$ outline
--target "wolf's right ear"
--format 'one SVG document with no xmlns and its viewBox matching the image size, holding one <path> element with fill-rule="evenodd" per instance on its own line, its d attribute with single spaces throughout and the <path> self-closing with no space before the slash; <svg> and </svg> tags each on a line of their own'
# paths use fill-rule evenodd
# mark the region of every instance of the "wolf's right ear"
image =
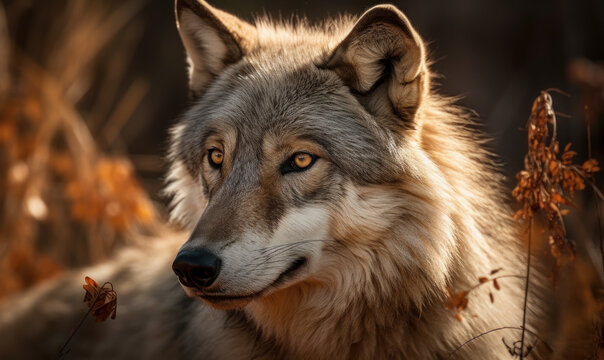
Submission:
<svg viewBox="0 0 604 360">
<path fill-rule="evenodd" d="M 191 93 L 195 96 L 201 95 L 211 80 L 219 74 L 225 67 L 238 61 L 255 46 L 257 37 L 256 28 L 251 24 L 223 11 L 214 8 L 202 0 L 175 0 L 175 9 L 177 26 L 180 36 L 187 53 L 189 66 L 189 85 Z"/>
<path fill-rule="evenodd" d="M 408 124 L 413 122 L 417 110 L 428 89 L 428 81 L 425 51 L 422 40 L 403 13 L 392 5 L 378 5 L 365 12 L 356 23 L 351 31 L 318 67 L 335 71 L 345 84 L 361 97 L 377 111 L 393 111 Z M 386 98 L 390 104 L 385 106 L 380 103 Z"/>
</svg>

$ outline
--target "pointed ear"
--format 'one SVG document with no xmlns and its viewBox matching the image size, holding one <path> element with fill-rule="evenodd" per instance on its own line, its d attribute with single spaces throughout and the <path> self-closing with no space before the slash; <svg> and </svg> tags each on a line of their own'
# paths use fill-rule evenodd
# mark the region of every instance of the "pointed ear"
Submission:
<svg viewBox="0 0 604 360">
<path fill-rule="evenodd" d="M 190 91 L 196 96 L 201 95 L 211 80 L 216 76 L 228 65 L 238 61 L 255 46 L 257 34 L 254 26 L 230 14 L 214 8 L 202 0 L 176 0 L 175 7 L 177 27 L 188 57 L 189 69 L 189 81 Z"/>
<path fill-rule="evenodd" d="M 375 104 L 384 103 L 378 96 L 387 96 L 395 113 L 406 121 L 412 121 L 428 87 L 428 79 L 423 42 L 403 13 L 392 5 L 377 5 L 363 14 L 350 32 L 319 67 L 335 71 L 348 87 L 366 100 L 375 109 L 382 110 L 383 106 Z"/>
</svg>

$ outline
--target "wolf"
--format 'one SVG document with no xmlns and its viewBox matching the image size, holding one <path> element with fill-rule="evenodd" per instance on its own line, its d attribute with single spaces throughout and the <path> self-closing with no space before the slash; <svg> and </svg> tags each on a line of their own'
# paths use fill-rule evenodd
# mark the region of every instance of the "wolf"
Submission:
<svg viewBox="0 0 604 360">
<path fill-rule="evenodd" d="M 496 267 L 512 274 L 523 274 L 525 261 L 517 228 L 510 217 L 498 167 L 468 112 L 456 106 L 454 99 L 438 95 L 424 42 L 405 15 L 393 5 L 377 5 L 358 17 L 340 16 L 314 25 L 302 18 L 290 23 L 261 17 L 252 24 L 197 0 L 177 0 L 175 6 L 178 29 L 187 56 L 191 104 L 172 131 L 166 192 L 172 197 L 172 219 L 183 225 L 184 231 L 166 234 L 144 246 L 125 250 L 114 261 L 71 273 L 5 303 L 0 316 L 0 353 L 4 359 L 52 357 L 81 316 L 82 275 L 113 282 L 118 294 L 117 320 L 83 326 L 70 343 L 71 358 L 119 359 L 444 359 L 465 341 L 490 329 L 522 325 L 524 279 L 503 279 L 492 304 L 485 289 L 475 290 L 461 322 L 444 306 L 448 289 L 469 289 Z M 460 359 L 497 359 L 510 357 L 500 338 L 514 341 L 521 335 L 512 329 L 482 336 L 453 354 Z M 526 329 L 535 329 L 539 306 L 530 303 Z"/>
</svg>

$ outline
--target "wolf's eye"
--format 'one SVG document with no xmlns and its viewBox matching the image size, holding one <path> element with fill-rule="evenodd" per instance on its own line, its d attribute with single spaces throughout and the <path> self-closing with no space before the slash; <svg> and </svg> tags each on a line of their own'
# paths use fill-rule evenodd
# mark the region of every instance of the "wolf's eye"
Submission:
<svg viewBox="0 0 604 360">
<path fill-rule="evenodd" d="M 218 169 L 221 167 L 223 160 L 224 156 L 223 152 L 217 149 L 210 149 L 208 153 L 208 161 L 210 165 L 214 168 Z"/>
<path fill-rule="evenodd" d="M 306 153 L 300 153 L 295 155 L 294 160 L 294 164 L 297 168 L 302 169 L 307 167 L 311 164 L 313 159 L 311 155 Z"/>
<path fill-rule="evenodd" d="M 285 174 L 291 172 L 300 172 L 309 169 L 314 163 L 318 156 L 304 152 L 299 152 L 294 154 L 282 165 L 280 169 L 282 174 Z"/>
</svg>

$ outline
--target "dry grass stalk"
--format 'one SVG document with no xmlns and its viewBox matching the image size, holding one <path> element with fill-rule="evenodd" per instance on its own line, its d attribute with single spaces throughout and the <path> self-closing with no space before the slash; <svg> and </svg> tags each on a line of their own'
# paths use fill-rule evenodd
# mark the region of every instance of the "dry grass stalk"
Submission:
<svg viewBox="0 0 604 360">
<path fill-rule="evenodd" d="M 571 143 L 567 144 L 559 158 L 560 149 L 556 136 L 556 115 L 554 111 L 552 97 L 548 91 L 542 91 L 533 104 L 527 126 L 528 134 L 528 150 L 524 160 L 525 168 L 516 175 L 518 183 L 511 195 L 523 206 L 515 215 L 515 219 L 529 219 L 528 232 L 527 266 L 523 310 L 522 330 L 520 343 L 519 358 L 522 360 L 530 351 L 525 345 L 526 320 L 531 268 L 531 247 L 533 218 L 538 211 L 544 213 L 548 223 L 549 240 L 550 250 L 559 265 L 566 259 L 573 260 L 575 255 L 575 243 L 568 239 L 564 223 L 563 216 L 569 213 L 569 209 L 562 209 L 563 205 L 576 207 L 570 198 L 574 195 L 575 190 L 585 190 L 585 182 L 591 178 L 595 172 L 599 171 L 598 162 L 594 159 L 588 159 L 580 167 L 572 162 L 577 153 L 571 150 Z"/>
<path fill-rule="evenodd" d="M 556 136 L 556 117 L 553 107 L 551 95 L 544 90 L 534 102 L 527 127 L 528 133 L 528 151 L 524 161 L 525 169 L 519 172 L 516 176 L 518 183 L 512 194 L 523 206 L 514 216 L 518 219 L 531 219 L 539 211 L 543 212 L 548 220 L 549 228 L 549 243 L 552 254 L 560 264 L 566 258 L 572 259 L 575 254 L 575 244 L 567 238 L 564 223 L 563 216 L 569 213 L 569 209 L 562 209 L 563 206 L 575 206 L 571 199 L 575 191 L 585 189 L 585 183 L 600 169 L 596 159 L 588 159 L 581 165 L 574 164 L 573 159 L 577 153 L 571 150 L 571 143 L 566 145 L 561 155 L 559 145 Z M 552 131 L 550 136 L 550 126 Z"/>
<path fill-rule="evenodd" d="M 99 323 L 104 321 L 111 317 L 112 320 L 116 318 L 117 304 L 117 294 L 111 282 L 106 282 L 100 287 L 97 282 L 86 275 L 83 287 L 85 291 L 84 302 L 87 303 L 88 310 L 62 346 L 59 350 L 57 356 L 60 360 L 70 351 L 66 348 L 91 312 L 95 318 L 95 322 Z"/>
<path fill-rule="evenodd" d="M 0 108 L 0 218 L 0 297 L 23 289 L 58 273 L 65 267 L 79 266 L 106 258 L 119 246 L 132 241 L 137 233 L 151 231 L 157 225 L 154 207 L 137 180 L 130 162 L 122 156 L 105 156 L 89 131 L 89 120 L 112 116 L 104 135 L 111 142 L 118 140 L 120 129 L 142 101 L 147 88 L 145 81 L 137 80 L 123 93 L 119 76 L 103 82 L 101 91 L 92 91 L 101 67 L 107 65 L 100 62 L 102 52 L 116 40 L 116 35 L 130 25 L 142 2 L 136 1 L 121 3 L 98 2 L 89 3 L 76 0 L 66 0 L 64 6 L 53 14 L 52 28 L 29 26 L 36 44 L 25 42 L 4 44 L 0 36 L 0 51 L 9 48 L 12 80 Z M 82 100 L 89 93 L 104 98 L 110 106 L 101 106 L 102 115 L 93 114 L 80 104 Z M 54 7 L 51 3 L 41 6 L 12 3 L 6 6 L 9 16 L 16 9 L 29 5 L 32 18 L 49 18 L 47 14 L 38 14 Z M 16 29 L 19 17 L 9 17 Z M 116 61 L 111 66 L 125 68 Z M 133 27 L 140 34 L 140 24 Z M 136 41 L 137 35 L 125 39 Z M 126 62 L 126 58 L 120 56 L 119 61 Z M 3 23 L 0 18 L 0 35 Z"/>
<path fill-rule="evenodd" d="M 540 338 L 526 327 L 526 320 L 531 268 L 532 227 L 535 215 L 542 212 L 547 220 L 550 251 L 558 266 L 575 257 L 575 244 L 567 238 L 563 217 L 569 213 L 568 207 L 576 207 L 571 199 L 575 191 L 585 189 L 586 183 L 590 184 L 594 174 L 600 170 L 598 161 L 591 158 L 579 165 L 573 163 L 576 152 L 571 150 L 571 143 L 566 145 L 561 154 L 556 135 L 556 117 L 551 96 L 548 91 L 543 91 L 534 101 L 527 125 L 528 135 L 528 150 L 524 160 L 525 168 L 516 175 L 518 183 L 511 194 L 523 207 L 514 214 L 516 219 L 528 220 L 528 232 L 527 267 L 525 276 L 509 275 L 525 278 L 522 325 L 516 329 L 521 330 L 521 338 L 510 345 L 504 343 L 512 356 L 522 359 L 531 353 L 533 346 L 525 343 L 525 333 L 532 333 L 540 342 L 544 343 Z M 491 277 L 485 276 L 478 279 L 478 284 L 467 290 L 449 290 L 445 307 L 455 310 L 455 317 L 461 321 L 461 313 L 468 305 L 467 295 L 476 288 L 491 281 L 496 289 L 499 287 L 490 273 Z M 450 354 L 451 356 L 468 343 L 489 333 L 505 329 L 499 328 L 480 334 L 461 345 Z M 601 197 L 599 190 L 594 185 L 594 191 Z M 494 302 L 494 297 L 490 294 L 490 299 Z M 545 344 L 550 351 L 551 347 Z"/>
</svg>

